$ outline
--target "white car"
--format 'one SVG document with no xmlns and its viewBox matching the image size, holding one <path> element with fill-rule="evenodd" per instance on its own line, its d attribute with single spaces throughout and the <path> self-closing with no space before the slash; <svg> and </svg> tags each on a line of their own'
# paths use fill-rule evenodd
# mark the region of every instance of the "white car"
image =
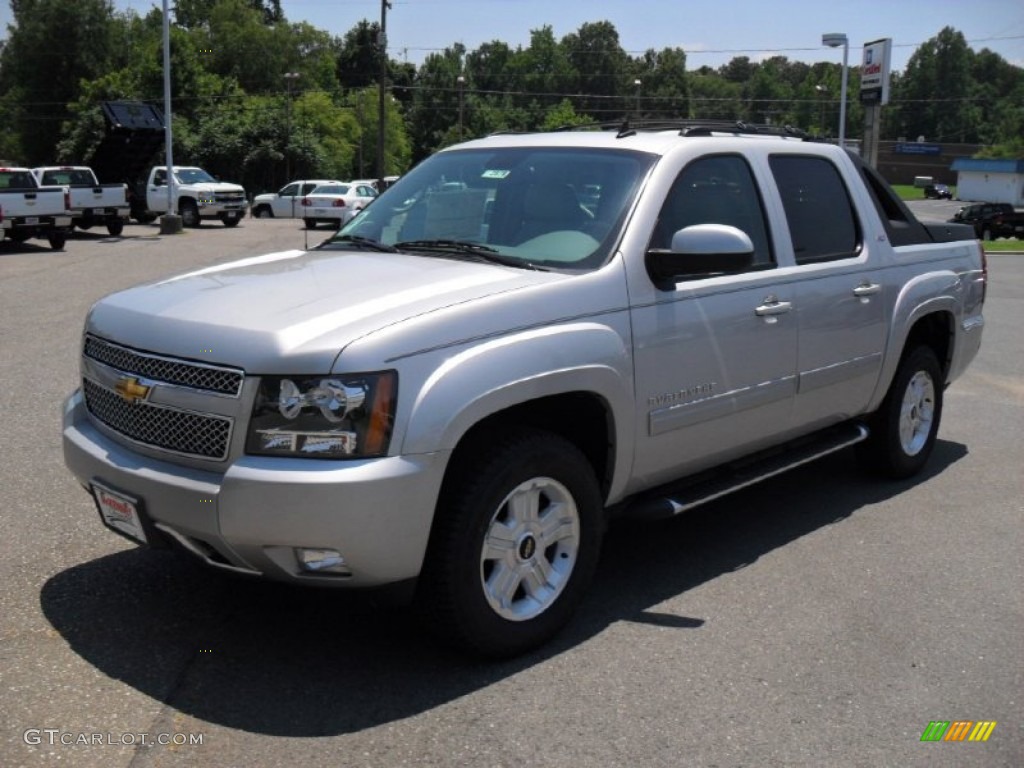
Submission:
<svg viewBox="0 0 1024 768">
<path fill-rule="evenodd" d="M 307 229 L 313 229 L 320 223 L 328 223 L 338 228 L 347 222 L 378 196 L 374 188 L 364 183 L 344 183 L 336 182 L 319 186 L 301 200 L 302 214 Z"/>
<path fill-rule="evenodd" d="M 252 216 L 259 218 L 297 218 L 303 215 L 302 199 L 318 187 L 324 185 L 343 184 L 340 180 L 318 179 L 310 180 L 297 180 L 288 184 L 275 193 L 267 193 L 256 196 L 252 206 Z"/>
</svg>

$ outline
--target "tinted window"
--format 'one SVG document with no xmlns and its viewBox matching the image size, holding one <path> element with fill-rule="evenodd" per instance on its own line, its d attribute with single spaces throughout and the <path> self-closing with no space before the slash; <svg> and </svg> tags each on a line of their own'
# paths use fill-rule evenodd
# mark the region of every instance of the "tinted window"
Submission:
<svg viewBox="0 0 1024 768">
<path fill-rule="evenodd" d="M 754 267 L 763 267 L 774 264 L 762 205 L 757 186 L 745 160 L 741 156 L 722 155 L 701 158 L 685 167 L 673 185 L 661 210 L 650 245 L 651 249 L 669 250 L 674 232 L 686 227 L 698 224 L 724 224 L 738 228 L 749 236 L 754 246 Z"/>
<path fill-rule="evenodd" d="M 770 165 L 780 193 L 791 235 L 796 263 L 801 264 L 855 257 L 860 249 L 860 234 L 853 208 L 846 188 L 838 171 L 830 161 L 818 157 L 774 155 L 770 159 Z"/>
<path fill-rule="evenodd" d="M 298 191 L 298 184 L 289 184 L 278 193 L 282 196 L 295 196 Z"/>
</svg>

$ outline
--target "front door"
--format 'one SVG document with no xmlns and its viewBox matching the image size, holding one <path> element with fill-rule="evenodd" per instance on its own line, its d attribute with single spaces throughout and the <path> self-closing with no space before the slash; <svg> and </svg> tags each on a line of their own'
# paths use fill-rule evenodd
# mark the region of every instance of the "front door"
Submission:
<svg viewBox="0 0 1024 768">
<path fill-rule="evenodd" d="M 634 334 L 638 431 L 634 473 L 645 487 L 709 467 L 775 442 L 790 428 L 796 385 L 798 324 L 793 280 L 779 281 L 760 194 L 746 160 L 737 154 L 702 157 L 682 169 L 664 203 L 649 247 L 668 248 L 673 232 L 693 224 L 716 223 L 734 226 L 749 234 L 754 247 L 754 262 L 746 274 L 683 281 L 654 295 L 654 301 L 635 304 L 631 311 Z"/>
</svg>

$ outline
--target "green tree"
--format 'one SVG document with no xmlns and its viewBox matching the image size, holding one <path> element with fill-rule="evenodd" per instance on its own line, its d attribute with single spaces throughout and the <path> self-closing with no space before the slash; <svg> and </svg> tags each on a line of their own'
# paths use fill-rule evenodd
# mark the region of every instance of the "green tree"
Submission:
<svg viewBox="0 0 1024 768">
<path fill-rule="evenodd" d="M 635 87 L 638 97 L 640 115 L 644 116 L 670 118 L 679 118 L 687 116 L 690 110 L 689 99 L 689 81 L 686 71 L 686 54 L 682 48 L 666 48 L 659 51 L 650 48 L 634 64 L 635 80 L 640 80 L 640 85 Z"/>
<path fill-rule="evenodd" d="M 372 23 L 366 20 L 362 20 L 344 35 L 337 61 L 337 80 L 344 89 L 364 88 L 378 81 L 381 67 L 381 59 L 384 54 L 379 42 L 380 27 L 379 23 Z"/>
<path fill-rule="evenodd" d="M 457 124 L 459 87 L 457 79 L 464 70 L 465 47 L 459 42 L 441 52 L 428 55 L 418 71 L 414 87 L 415 91 L 408 117 L 408 124 L 412 147 L 413 160 L 418 161 L 448 143 L 452 143 L 457 137 L 454 129 Z"/>
<path fill-rule="evenodd" d="M 189 29 L 199 27 L 209 23 L 212 11 L 215 6 L 215 0 L 176 0 L 172 9 L 176 24 Z M 280 5 L 280 0 L 245 0 L 244 4 L 259 14 L 264 24 L 269 25 L 284 21 L 284 15 Z"/>
<path fill-rule="evenodd" d="M 617 119 L 631 109 L 627 95 L 632 91 L 633 78 L 629 77 L 629 57 L 621 47 L 617 30 L 610 22 L 584 23 L 577 32 L 566 35 L 560 43 L 573 70 L 575 90 L 581 95 L 576 108 L 597 120 Z"/>
<path fill-rule="evenodd" d="M 111 23 L 115 14 L 110 0 L 11 0 L 11 6 L 14 23 L 8 29 L 8 39 L 0 57 L 0 100 L 6 108 L 12 131 L 4 140 L 8 147 L 15 147 L 20 153 L 19 161 L 31 165 L 53 162 L 53 150 L 61 134 L 62 122 L 69 117 L 66 105 L 78 98 L 82 82 L 99 77 L 105 72 L 112 58 Z"/>
</svg>

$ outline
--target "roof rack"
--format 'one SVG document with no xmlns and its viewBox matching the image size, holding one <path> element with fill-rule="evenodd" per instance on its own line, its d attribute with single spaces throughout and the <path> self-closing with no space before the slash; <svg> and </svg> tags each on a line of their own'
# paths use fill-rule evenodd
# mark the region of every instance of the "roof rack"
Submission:
<svg viewBox="0 0 1024 768">
<path fill-rule="evenodd" d="M 805 141 L 820 141 L 823 140 L 803 130 L 790 125 L 775 125 L 748 123 L 741 121 L 722 119 L 652 119 L 631 121 L 627 118 L 618 123 L 600 122 L 564 126 L 554 129 L 558 131 L 595 130 L 615 130 L 619 139 L 634 135 L 639 131 L 678 130 L 680 136 L 694 137 L 699 136 L 710 136 L 716 133 L 739 135 L 777 136 L 801 139 Z"/>
</svg>

